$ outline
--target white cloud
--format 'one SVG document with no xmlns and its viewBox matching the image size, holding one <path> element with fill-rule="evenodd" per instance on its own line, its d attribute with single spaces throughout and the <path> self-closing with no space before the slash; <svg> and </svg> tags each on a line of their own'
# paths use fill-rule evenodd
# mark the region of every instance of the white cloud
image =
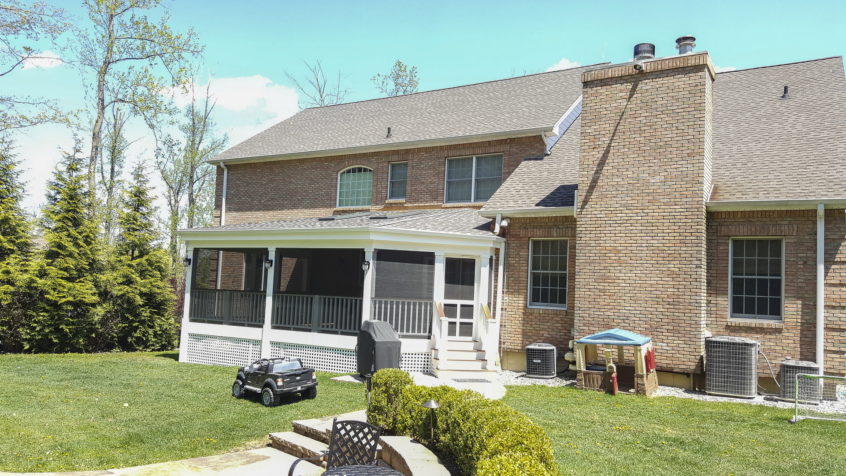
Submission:
<svg viewBox="0 0 846 476">
<path fill-rule="evenodd" d="M 722 72 L 735 71 L 737 68 L 733 66 L 723 66 L 715 65 L 715 71 L 718 73 Z"/>
<path fill-rule="evenodd" d="M 581 66 L 581 64 L 575 61 L 571 60 L 567 58 L 563 58 L 546 70 L 547 72 L 568 69 Z"/>
<path fill-rule="evenodd" d="M 210 78 L 206 84 L 195 84 L 194 88 L 196 96 L 201 97 L 209 84 L 210 94 L 215 102 L 215 119 L 218 125 L 218 131 L 227 134 L 230 140 L 228 144 L 233 145 L 291 116 L 299 111 L 299 98 L 295 89 L 279 84 L 275 84 L 270 78 L 260 75 L 238 77 Z M 176 91 L 173 96 L 176 104 L 182 107 L 190 103 L 191 97 L 190 92 Z"/>
<path fill-rule="evenodd" d="M 40 69 L 48 69 L 56 67 L 63 64 L 63 60 L 55 53 L 49 50 L 44 51 L 34 55 L 24 60 L 22 64 L 22 69 L 31 69 L 35 68 Z"/>
</svg>

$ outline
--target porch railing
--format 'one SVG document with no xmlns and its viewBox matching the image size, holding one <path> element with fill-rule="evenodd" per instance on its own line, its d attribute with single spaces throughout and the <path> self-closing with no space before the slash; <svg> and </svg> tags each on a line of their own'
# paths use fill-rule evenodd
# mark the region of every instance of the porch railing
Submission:
<svg viewBox="0 0 846 476">
<path fill-rule="evenodd" d="M 431 336 L 433 314 L 434 310 L 432 301 L 425 300 L 399 299 L 373 298 L 372 303 L 372 319 L 389 322 L 401 337 L 412 338 L 427 338 Z"/>
<path fill-rule="evenodd" d="M 261 327 L 264 320 L 265 292 L 255 292 L 224 290 L 192 289 L 191 294 L 189 316 L 189 321 L 253 327 Z"/>
<path fill-rule="evenodd" d="M 358 333 L 361 323 L 362 298 L 358 297 L 325 296 L 317 295 L 288 294 L 277 293 L 273 295 L 272 318 L 272 326 L 276 328 L 327 333 L 350 334 Z"/>
</svg>

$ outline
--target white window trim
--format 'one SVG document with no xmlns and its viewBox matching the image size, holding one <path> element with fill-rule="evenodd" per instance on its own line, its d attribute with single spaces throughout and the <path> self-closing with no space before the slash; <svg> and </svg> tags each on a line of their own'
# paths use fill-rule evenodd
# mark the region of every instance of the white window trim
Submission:
<svg viewBox="0 0 846 476">
<path fill-rule="evenodd" d="M 484 157 L 497 155 L 501 157 L 500 180 L 501 178 L 500 187 L 504 181 L 502 179 L 505 159 L 503 153 L 488 153 L 469 156 L 448 157 L 445 161 L 444 172 L 444 189 L 443 204 L 475 204 L 486 203 L 487 200 L 482 201 L 476 200 L 476 161 L 478 157 Z M 471 199 L 468 201 L 448 201 L 448 162 L 451 160 L 467 159 L 468 157 L 473 159 L 471 182 Z"/>
<path fill-rule="evenodd" d="M 354 166 L 349 166 L 337 172 L 336 177 L 336 203 L 335 208 L 344 209 L 363 209 L 372 207 L 373 202 L 372 195 L 372 184 L 373 168 L 362 165 L 352 165 Z M 369 170 L 371 173 L 371 197 L 370 204 L 368 205 L 340 206 L 340 179 L 341 175 L 346 171 L 355 168 L 363 168 Z"/>
<path fill-rule="evenodd" d="M 388 171 L 388 180 L 387 193 L 386 200 L 391 201 L 397 202 L 406 200 L 408 195 L 408 179 L 409 161 L 397 161 L 395 162 L 389 162 Z M 392 173 L 392 169 L 394 164 L 402 164 L 406 164 L 406 190 L 405 197 L 401 198 L 391 198 Z"/>
<path fill-rule="evenodd" d="M 569 287 L 570 283 L 569 268 L 570 253 L 569 248 L 569 238 L 548 237 L 546 238 L 529 238 L 529 249 L 527 267 L 527 283 L 526 308 L 537 309 L 567 310 L 569 301 Z M 536 241 L 551 241 L 553 240 L 563 240 L 566 245 L 566 270 L 563 272 L 567 279 L 567 284 L 565 288 L 565 301 L 564 305 L 539 304 L 531 304 L 532 278 L 532 266 L 533 244 Z"/>
<path fill-rule="evenodd" d="M 728 261 L 728 280 L 727 311 L 728 319 L 733 322 L 759 322 L 784 323 L 785 291 L 785 286 L 786 280 L 785 271 L 786 255 L 785 240 L 783 236 L 738 236 L 729 238 Z M 733 288 L 733 246 L 734 240 L 781 240 L 781 286 L 780 307 L 781 315 L 777 317 L 766 315 L 756 315 L 746 314 L 734 316 L 732 312 Z"/>
</svg>

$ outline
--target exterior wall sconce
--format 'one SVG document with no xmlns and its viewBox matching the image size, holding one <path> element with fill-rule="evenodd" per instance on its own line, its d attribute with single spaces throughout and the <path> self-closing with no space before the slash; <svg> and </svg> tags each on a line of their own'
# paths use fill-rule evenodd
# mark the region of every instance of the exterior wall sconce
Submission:
<svg viewBox="0 0 846 476">
<path fill-rule="evenodd" d="M 363 261 L 361 266 L 363 271 L 366 273 L 369 269 L 371 265 L 370 261 Z"/>
<path fill-rule="evenodd" d="M 271 269 L 273 266 L 273 259 L 268 259 L 270 258 L 264 260 L 264 268 L 267 270 Z"/>
<path fill-rule="evenodd" d="M 190 267 L 192 262 L 192 258 L 188 257 L 185 257 L 183 260 L 183 265 L 186 267 Z"/>
</svg>

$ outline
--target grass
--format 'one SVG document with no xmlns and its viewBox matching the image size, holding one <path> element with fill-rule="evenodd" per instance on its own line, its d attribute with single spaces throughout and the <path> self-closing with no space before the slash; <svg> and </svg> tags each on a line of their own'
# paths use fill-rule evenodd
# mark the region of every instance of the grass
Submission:
<svg viewBox="0 0 846 476">
<path fill-rule="evenodd" d="M 176 353 L 124 353 L 81 355 L 1 355 L 0 363 L 0 471 L 22 472 L 88 470 L 132 466 L 215 454 L 266 445 L 268 432 L 290 430 L 291 420 L 331 415 L 361 409 L 367 405 L 361 385 L 330 381 L 330 374 L 319 374 L 318 397 L 313 400 L 288 400 L 281 406 L 267 409 L 256 399 L 235 400 L 229 393 L 235 374 L 234 367 L 217 367 L 176 363 Z"/>
<path fill-rule="evenodd" d="M 612 396 L 569 388 L 531 387 L 509 387 L 504 402 L 525 413 L 545 429 L 551 438 L 559 469 L 564 474 L 683 474 L 706 475 L 844 474 L 846 470 L 846 423 L 815 421 L 804 421 L 794 425 L 787 423 L 792 411 L 769 407 L 736 403 L 707 402 L 670 397 Z"/>
</svg>

